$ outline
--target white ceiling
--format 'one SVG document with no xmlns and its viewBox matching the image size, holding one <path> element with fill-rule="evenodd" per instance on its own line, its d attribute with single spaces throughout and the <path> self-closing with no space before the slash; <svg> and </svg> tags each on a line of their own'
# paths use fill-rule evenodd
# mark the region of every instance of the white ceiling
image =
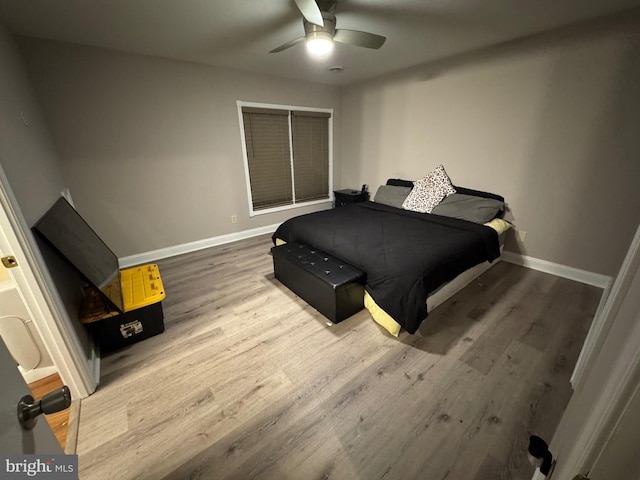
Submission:
<svg viewBox="0 0 640 480">
<path fill-rule="evenodd" d="M 278 54 L 269 54 L 268 51 L 303 34 L 302 17 L 292 0 L 0 0 L 0 22 L 16 34 L 190 61 L 279 76 L 337 85 L 344 85 L 448 56 L 638 6 L 640 0 L 338 0 L 336 12 L 338 28 L 367 31 L 386 36 L 388 40 L 379 51 L 339 44 L 330 58 L 318 61 L 309 59 L 302 43 Z M 334 64 L 345 67 L 339 74 L 326 69 Z"/>
</svg>

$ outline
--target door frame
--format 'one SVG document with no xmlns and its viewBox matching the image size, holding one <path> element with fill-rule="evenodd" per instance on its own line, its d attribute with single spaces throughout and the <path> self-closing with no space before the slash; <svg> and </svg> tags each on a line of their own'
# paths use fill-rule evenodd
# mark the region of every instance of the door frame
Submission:
<svg viewBox="0 0 640 480">
<path fill-rule="evenodd" d="M 575 390 L 555 433 L 550 446 L 551 451 L 562 449 L 553 476 L 560 479 L 571 478 L 577 474 L 588 474 L 604 449 L 628 407 L 629 403 L 640 386 L 640 304 L 637 299 L 640 295 L 640 225 L 636 233 L 601 313 L 603 317 L 601 321 Z M 594 374 L 597 367 L 598 375 Z"/>
<path fill-rule="evenodd" d="M 48 271 L 42 267 L 45 263 L 36 245 L 18 205 L 2 166 L 0 164 L 0 245 L 6 244 L 9 250 L 2 253 L 14 255 L 18 259 L 19 267 L 8 270 L 18 291 L 47 350 L 63 381 L 71 390 L 72 398 L 76 399 L 85 398 L 94 392 L 99 382 L 100 358 L 93 349 L 90 358 L 86 358 L 83 349 L 69 323 L 69 318 Z"/>
</svg>

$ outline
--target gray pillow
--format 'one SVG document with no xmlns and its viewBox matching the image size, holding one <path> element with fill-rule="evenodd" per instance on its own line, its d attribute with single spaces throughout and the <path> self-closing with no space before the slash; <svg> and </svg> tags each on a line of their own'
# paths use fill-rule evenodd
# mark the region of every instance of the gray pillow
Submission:
<svg viewBox="0 0 640 480">
<path fill-rule="evenodd" d="M 398 186 L 380 185 L 378 188 L 374 198 L 374 202 L 383 204 L 398 208 L 402 208 L 402 204 L 412 189 L 409 187 Z"/>
<path fill-rule="evenodd" d="M 456 193 L 448 196 L 432 210 L 432 214 L 456 218 L 482 224 L 486 223 L 496 217 L 504 208 L 504 202 L 494 199 Z"/>
</svg>

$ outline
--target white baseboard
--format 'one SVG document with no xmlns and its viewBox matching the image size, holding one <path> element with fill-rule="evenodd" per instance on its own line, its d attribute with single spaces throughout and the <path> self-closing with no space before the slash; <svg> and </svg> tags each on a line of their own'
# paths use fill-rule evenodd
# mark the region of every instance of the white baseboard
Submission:
<svg viewBox="0 0 640 480">
<path fill-rule="evenodd" d="M 502 260 L 511 263 L 519 265 L 535 270 L 547 273 L 604 289 L 608 288 L 612 280 L 612 277 L 583 270 L 532 257 L 508 251 L 503 251 Z"/>
<path fill-rule="evenodd" d="M 209 238 L 187 243 L 146 252 L 125 257 L 119 258 L 119 264 L 121 268 L 125 268 L 141 264 L 152 263 L 158 260 L 215 246 L 229 243 L 257 236 L 274 232 L 280 224 L 275 224 Z"/>
</svg>

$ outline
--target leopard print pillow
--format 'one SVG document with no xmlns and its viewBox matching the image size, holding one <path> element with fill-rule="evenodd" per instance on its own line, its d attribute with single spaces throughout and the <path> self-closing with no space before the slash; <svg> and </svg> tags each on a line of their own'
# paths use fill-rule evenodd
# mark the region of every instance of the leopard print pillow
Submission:
<svg viewBox="0 0 640 480">
<path fill-rule="evenodd" d="M 443 165 L 440 165 L 427 175 L 414 183 L 414 187 L 401 206 L 405 209 L 422 213 L 431 213 L 432 209 L 440 203 L 446 196 L 456 193 L 456 191 L 452 184 L 450 179 L 444 169 Z"/>
</svg>

